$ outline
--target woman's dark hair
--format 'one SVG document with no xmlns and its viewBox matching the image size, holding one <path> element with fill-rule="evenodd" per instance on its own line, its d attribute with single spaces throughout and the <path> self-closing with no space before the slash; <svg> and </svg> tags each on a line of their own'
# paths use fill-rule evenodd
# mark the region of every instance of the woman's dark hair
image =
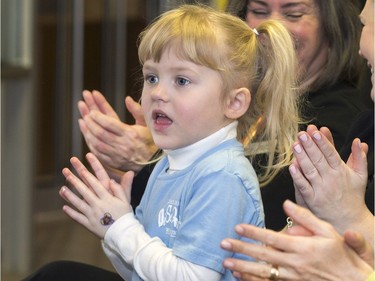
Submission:
<svg viewBox="0 0 375 281">
<path fill-rule="evenodd" d="M 317 6 L 320 14 L 322 29 L 324 33 L 323 35 L 329 43 L 330 50 L 325 68 L 309 90 L 316 90 L 322 87 L 328 87 L 333 85 L 340 80 L 344 80 L 356 84 L 363 69 L 364 59 L 358 54 L 359 46 L 359 42 L 361 31 L 361 23 L 359 19 L 360 8 L 360 4 L 358 0 L 313 0 Z M 228 11 L 235 14 L 245 21 L 248 3 L 252 0 L 230 0 L 228 7 Z"/>
</svg>

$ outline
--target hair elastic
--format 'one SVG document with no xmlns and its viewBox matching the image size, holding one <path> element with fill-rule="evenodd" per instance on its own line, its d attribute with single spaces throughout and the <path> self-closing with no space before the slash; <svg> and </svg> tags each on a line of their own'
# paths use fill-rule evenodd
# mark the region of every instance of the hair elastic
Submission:
<svg viewBox="0 0 375 281">
<path fill-rule="evenodd" d="M 255 29 L 257 28 L 253 28 L 252 30 L 258 37 L 259 35 L 259 34 L 257 30 Z"/>
</svg>

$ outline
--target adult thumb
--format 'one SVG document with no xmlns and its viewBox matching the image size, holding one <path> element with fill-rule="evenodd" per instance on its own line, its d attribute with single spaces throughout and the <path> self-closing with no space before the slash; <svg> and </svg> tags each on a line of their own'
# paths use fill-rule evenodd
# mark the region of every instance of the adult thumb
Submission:
<svg viewBox="0 0 375 281">
<path fill-rule="evenodd" d="M 137 125 L 141 125 L 146 126 L 146 123 L 144 117 L 143 111 L 140 104 L 133 100 L 133 98 L 129 96 L 128 95 L 125 99 L 125 105 L 128 110 L 132 115 L 135 120 L 135 122 Z"/>
</svg>

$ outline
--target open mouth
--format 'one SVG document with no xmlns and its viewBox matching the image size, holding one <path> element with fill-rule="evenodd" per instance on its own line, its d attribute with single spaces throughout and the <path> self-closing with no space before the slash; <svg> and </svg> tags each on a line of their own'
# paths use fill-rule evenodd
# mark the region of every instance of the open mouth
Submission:
<svg viewBox="0 0 375 281">
<path fill-rule="evenodd" d="M 162 113 L 156 112 L 155 111 L 152 115 L 152 117 L 156 124 L 161 125 L 168 125 L 172 124 L 173 121 L 166 115 Z"/>
</svg>

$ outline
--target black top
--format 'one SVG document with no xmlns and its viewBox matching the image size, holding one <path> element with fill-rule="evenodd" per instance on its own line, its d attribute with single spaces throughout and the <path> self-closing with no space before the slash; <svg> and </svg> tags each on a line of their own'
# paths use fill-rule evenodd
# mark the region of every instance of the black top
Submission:
<svg viewBox="0 0 375 281">
<path fill-rule="evenodd" d="M 368 164 L 368 182 L 365 197 L 366 205 L 374 215 L 374 109 L 370 109 L 360 114 L 357 120 L 353 124 L 349 131 L 348 136 L 340 152 L 341 157 L 346 162 L 351 152 L 351 146 L 354 139 L 358 137 L 363 143 L 367 143 L 369 148 L 367 156 Z"/>
<path fill-rule="evenodd" d="M 341 82 L 330 88 L 306 94 L 303 116 L 309 120 L 308 124 L 314 124 L 318 127 L 325 126 L 331 130 L 334 138 L 336 149 L 340 149 L 343 145 L 350 126 L 354 121 L 358 114 L 371 106 L 364 104 L 363 99 L 359 99 L 358 95 L 364 96 L 364 93 L 348 83 Z M 295 202 L 295 194 L 292 179 L 287 168 L 286 168 L 278 174 L 271 183 L 261 188 L 261 192 L 264 206 L 266 227 L 275 230 L 281 230 L 286 224 L 286 216 L 282 208 L 283 203 L 287 198 Z M 154 165 L 147 165 L 134 179 L 132 191 L 132 203 L 133 207 L 138 205 L 146 185 L 147 180 L 152 171 Z M 259 171 L 259 165 L 256 163 L 264 161 L 263 156 L 259 155 L 252 163 L 255 169 Z M 307 126 L 306 124 L 299 129 L 305 130 Z M 369 88 L 363 90 L 368 94 Z"/>
</svg>

